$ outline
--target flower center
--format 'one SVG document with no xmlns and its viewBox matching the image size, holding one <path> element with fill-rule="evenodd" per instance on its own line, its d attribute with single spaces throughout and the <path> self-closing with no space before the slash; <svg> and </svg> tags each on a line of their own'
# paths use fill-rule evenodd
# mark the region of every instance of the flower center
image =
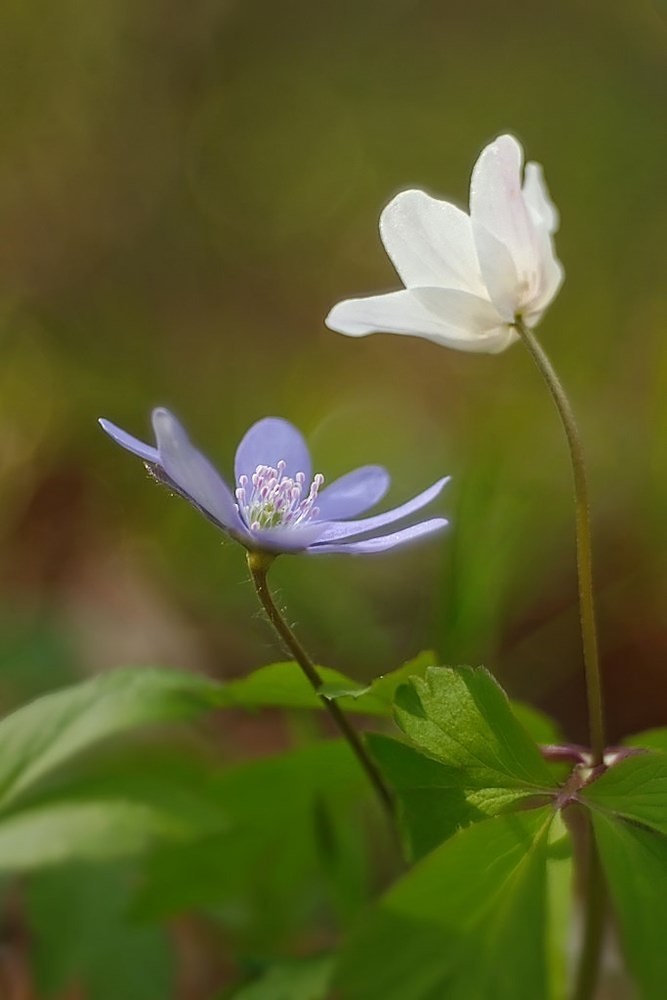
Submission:
<svg viewBox="0 0 667 1000">
<path fill-rule="evenodd" d="M 275 468 L 263 465 L 259 465 L 251 477 L 240 475 L 235 493 L 240 512 L 250 529 L 254 531 L 281 526 L 294 527 L 309 521 L 319 513 L 318 509 L 315 505 L 319 491 L 325 479 L 320 473 L 315 475 L 307 490 L 304 472 L 297 472 L 293 479 L 284 475 L 287 464 L 281 460 Z"/>
</svg>

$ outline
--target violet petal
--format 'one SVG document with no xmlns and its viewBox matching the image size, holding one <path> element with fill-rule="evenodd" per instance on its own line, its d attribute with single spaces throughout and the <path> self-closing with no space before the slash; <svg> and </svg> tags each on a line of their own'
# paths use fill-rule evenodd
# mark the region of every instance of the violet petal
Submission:
<svg viewBox="0 0 667 1000">
<path fill-rule="evenodd" d="M 256 422 L 244 436 L 237 449 L 235 460 L 235 475 L 237 484 L 242 475 L 247 476 L 250 481 L 258 466 L 263 465 L 275 468 L 280 460 L 286 463 L 285 475 L 293 479 L 297 472 L 302 472 L 308 485 L 312 478 L 312 468 L 309 450 L 301 433 L 289 422 L 280 418 L 269 417 Z"/>
<path fill-rule="evenodd" d="M 334 481 L 319 494 L 316 504 L 319 511 L 318 521 L 334 521 L 354 517 L 364 512 L 381 500 L 389 489 L 390 477 L 386 470 L 380 465 L 368 465 L 356 469 Z"/>
<path fill-rule="evenodd" d="M 369 554 L 381 552 L 398 546 L 416 541 L 421 538 L 441 530 L 447 526 L 448 522 L 445 518 L 435 518 L 383 536 L 359 541 L 341 541 L 337 543 L 318 543 L 311 546 L 307 549 L 308 554 Z"/>
<path fill-rule="evenodd" d="M 157 464 L 159 461 L 159 455 L 157 449 L 142 442 L 117 426 L 105 418 L 99 418 L 99 423 L 102 428 L 114 441 L 127 450 L 151 464 Z"/>
<path fill-rule="evenodd" d="M 180 490 L 224 528 L 245 534 L 245 528 L 240 518 L 232 493 L 210 462 L 191 444 L 183 427 L 169 411 L 163 408 L 153 410 L 152 419 L 158 445 L 159 462 L 168 476 Z"/>
<path fill-rule="evenodd" d="M 395 508 L 372 517 L 329 524 L 324 531 L 320 539 L 320 543 L 336 542 L 340 540 L 357 536 L 370 532 L 396 522 L 414 513 L 435 499 L 448 481 L 450 477 L 444 477 L 416 496 Z"/>
<path fill-rule="evenodd" d="M 319 539 L 325 526 L 317 522 L 312 522 L 299 527 L 289 526 L 278 526 L 271 528 L 252 530 L 247 530 L 245 534 L 249 547 L 268 552 L 295 552 L 305 550 Z"/>
</svg>

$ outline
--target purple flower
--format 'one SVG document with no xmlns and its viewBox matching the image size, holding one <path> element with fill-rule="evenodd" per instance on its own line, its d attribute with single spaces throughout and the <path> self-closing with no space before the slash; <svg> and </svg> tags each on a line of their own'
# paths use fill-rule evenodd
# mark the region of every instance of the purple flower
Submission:
<svg viewBox="0 0 667 1000">
<path fill-rule="evenodd" d="M 309 450 L 300 432 L 286 420 L 270 417 L 255 423 L 242 439 L 235 456 L 236 487 L 233 493 L 211 463 L 191 444 L 183 427 L 167 409 L 155 409 L 151 417 L 157 444 L 155 448 L 140 441 L 103 418 L 99 421 L 103 429 L 121 446 L 140 457 L 153 476 L 199 509 L 207 518 L 251 551 L 271 553 L 377 553 L 439 531 L 449 523 L 443 518 L 434 518 L 388 532 L 384 529 L 411 516 L 438 496 L 449 477 L 443 478 L 412 499 L 380 515 L 357 518 L 383 498 L 389 486 L 389 475 L 382 466 L 370 465 L 356 469 L 322 489 L 324 478 L 320 473 L 313 476 Z"/>
</svg>

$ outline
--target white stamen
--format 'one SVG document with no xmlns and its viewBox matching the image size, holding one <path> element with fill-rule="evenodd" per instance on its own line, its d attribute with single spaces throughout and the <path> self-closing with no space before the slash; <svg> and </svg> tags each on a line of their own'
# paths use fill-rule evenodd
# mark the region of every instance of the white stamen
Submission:
<svg viewBox="0 0 667 1000">
<path fill-rule="evenodd" d="M 324 477 L 319 473 L 315 475 L 307 491 L 305 473 L 298 471 L 293 478 L 285 476 L 286 462 L 280 459 L 275 468 L 259 465 L 251 477 L 240 475 L 235 493 L 239 511 L 253 532 L 278 527 L 295 527 L 308 522 L 319 514 L 319 509 L 314 505 L 324 481 Z"/>
</svg>

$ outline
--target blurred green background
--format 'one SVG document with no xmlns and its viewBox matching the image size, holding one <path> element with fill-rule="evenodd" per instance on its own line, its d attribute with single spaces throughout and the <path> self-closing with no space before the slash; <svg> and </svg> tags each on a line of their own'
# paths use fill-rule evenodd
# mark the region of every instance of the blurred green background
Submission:
<svg viewBox="0 0 667 1000">
<path fill-rule="evenodd" d="M 282 414 L 305 430 L 318 468 L 329 479 L 362 462 L 384 462 L 393 474 L 392 499 L 400 502 L 446 472 L 453 477 L 440 505 L 452 521 L 447 535 L 426 546 L 377 558 L 283 559 L 273 573 L 281 596 L 315 658 L 363 680 L 390 669 L 422 648 L 435 647 L 443 662 L 485 662 L 516 696 L 555 713 L 570 738 L 586 739 L 569 472 L 562 434 L 545 391 L 520 346 L 496 357 L 460 355 L 417 340 L 381 335 L 354 342 L 325 330 L 322 319 L 335 300 L 398 285 L 377 233 L 378 212 L 396 191 L 413 185 L 466 205 L 470 169 L 481 147 L 499 132 L 512 131 L 544 169 L 562 220 L 557 245 L 567 281 L 538 332 L 573 397 L 590 460 L 601 636 L 610 738 L 666 722 L 667 376 L 664 171 L 667 28 L 662 5 L 591 0 L 480 2 L 233 0 L 61 0 L 60 4 L 6 0 L 0 11 L 0 226 L 0 695 L 3 711 L 68 679 L 122 664 L 176 665 L 230 678 L 278 657 L 274 642 L 256 608 L 241 552 L 183 503 L 159 489 L 96 426 L 100 414 L 147 438 L 152 405 L 168 405 L 222 470 L 230 471 L 235 443 L 254 420 Z M 231 756 L 253 756 L 276 745 L 276 719 L 229 720 L 219 739 Z"/>
</svg>

